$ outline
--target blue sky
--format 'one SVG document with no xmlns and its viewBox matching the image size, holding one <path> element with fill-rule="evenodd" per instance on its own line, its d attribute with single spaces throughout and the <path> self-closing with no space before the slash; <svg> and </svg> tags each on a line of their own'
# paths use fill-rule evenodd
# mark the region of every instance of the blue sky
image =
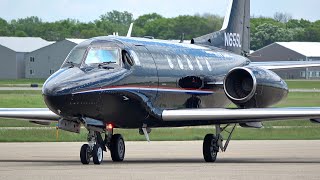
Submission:
<svg viewBox="0 0 320 180">
<path fill-rule="evenodd" d="M 135 18 L 143 14 L 154 12 L 158 13 L 166 17 L 173 17 L 179 15 L 183 15 L 187 14 L 192 15 L 196 13 L 207 13 L 207 12 L 224 16 L 228 1 L 229 0 L 113 0 L 115 1 L 107 0 L 1 0 L 0 5 L 0 17 L 9 20 L 31 16 L 37 16 L 46 21 L 54 21 L 69 18 L 77 19 L 84 22 L 92 21 L 98 18 L 100 15 L 112 10 L 127 11 L 132 12 Z M 284 12 L 289 13 L 296 19 L 304 18 L 313 21 L 320 20 L 320 15 L 319 10 L 320 4 L 320 0 L 251 0 L 251 14 L 257 16 L 267 16 L 272 17 L 275 12 Z"/>
</svg>

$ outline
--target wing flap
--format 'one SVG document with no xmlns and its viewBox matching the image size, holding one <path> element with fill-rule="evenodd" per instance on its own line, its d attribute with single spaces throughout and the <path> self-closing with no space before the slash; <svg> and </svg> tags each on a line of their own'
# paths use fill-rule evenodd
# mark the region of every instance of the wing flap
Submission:
<svg viewBox="0 0 320 180">
<path fill-rule="evenodd" d="M 162 119 L 165 121 L 213 121 L 220 124 L 231 123 L 239 123 L 258 122 L 262 121 L 283 120 L 295 119 L 299 118 L 308 119 L 316 119 L 320 117 L 320 108 L 270 108 L 248 109 L 230 109 L 214 108 L 212 109 L 196 109 L 174 110 L 164 110 L 162 114 Z"/>
<path fill-rule="evenodd" d="M 48 109 L 46 108 L 0 108 L 0 117 L 3 118 L 11 118 L 30 121 L 38 121 L 47 122 L 58 121 L 60 117 Z"/>
</svg>

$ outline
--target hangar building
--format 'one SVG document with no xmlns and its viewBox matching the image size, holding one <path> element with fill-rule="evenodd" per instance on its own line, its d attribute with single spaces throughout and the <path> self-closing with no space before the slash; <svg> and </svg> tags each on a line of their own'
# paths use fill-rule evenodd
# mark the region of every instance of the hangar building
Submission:
<svg viewBox="0 0 320 180">
<path fill-rule="evenodd" d="M 257 62 L 262 61 L 316 61 L 320 61 L 320 42 L 277 42 L 256 51 L 252 53 L 250 59 Z M 320 79 L 320 68 L 298 68 L 300 69 L 282 70 L 274 71 L 285 79 Z"/>
<path fill-rule="evenodd" d="M 45 79 L 58 70 L 69 53 L 74 47 L 85 40 L 86 39 L 67 39 L 60 41 L 42 48 L 36 50 L 27 54 L 25 58 L 26 66 L 25 70 L 26 78 L 38 78 Z"/>
<path fill-rule="evenodd" d="M 24 61 L 26 53 L 28 53 L 49 45 L 53 43 L 54 42 L 49 42 L 41 38 L 35 37 L 0 37 L 0 64 L 1 62 L 0 71 L 0 79 L 14 79 L 25 78 L 25 61 Z"/>
</svg>

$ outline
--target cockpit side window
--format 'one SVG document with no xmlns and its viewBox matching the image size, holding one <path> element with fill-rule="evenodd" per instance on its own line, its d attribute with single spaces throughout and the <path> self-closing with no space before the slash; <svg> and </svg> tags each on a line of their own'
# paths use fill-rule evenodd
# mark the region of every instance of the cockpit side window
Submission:
<svg viewBox="0 0 320 180">
<path fill-rule="evenodd" d="M 122 53 L 122 60 L 123 64 L 125 67 L 129 66 L 133 66 L 134 64 L 134 62 L 129 53 L 125 50 L 123 50 Z"/>
<path fill-rule="evenodd" d="M 89 48 L 85 62 L 85 64 L 95 64 L 108 63 L 112 63 L 119 64 L 119 51 L 118 49 L 104 48 L 98 48 L 94 47 L 90 49 Z"/>
</svg>

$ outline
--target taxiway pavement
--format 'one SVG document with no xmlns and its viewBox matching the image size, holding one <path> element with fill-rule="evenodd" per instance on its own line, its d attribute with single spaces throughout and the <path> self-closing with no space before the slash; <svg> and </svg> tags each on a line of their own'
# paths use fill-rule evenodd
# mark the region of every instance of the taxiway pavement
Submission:
<svg viewBox="0 0 320 180">
<path fill-rule="evenodd" d="M 202 141 L 193 141 L 191 142 L 126 142 L 126 157 L 125 162 L 119 163 L 112 163 L 108 152 L 104 154 L 105 162 L 101 165 L 81 165 L 79 158 L 79 151 L 82 143 L 0 143 L 0 179 L 22 179 L 26 180 L 45 179 L 66 179 L 70 180 L 75 179 L 150 179 L 154 180 L 159 179 L 243 179 L 320 179 L 320 141 L 232 141 L 226 153 L 220 153 L 216 163 L 205 163 L 202 158 Z"/>
</svg>

